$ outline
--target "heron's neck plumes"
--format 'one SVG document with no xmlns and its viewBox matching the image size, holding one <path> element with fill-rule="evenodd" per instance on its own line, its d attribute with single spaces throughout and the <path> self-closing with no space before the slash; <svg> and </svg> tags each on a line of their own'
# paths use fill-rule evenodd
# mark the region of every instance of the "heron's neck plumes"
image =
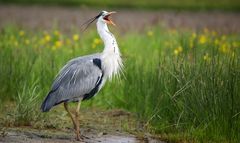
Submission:
<svg viewBox="0 0 240 143">
<path fill-rule="evenodd" d="M 113 75 L 119 75 L 120 71 L 121 71 L 123 66 L 121 56 L 121 54 L 119 50 L 118 45 L 114 36 L 109 30 L 106 23 L 102 22 L 103 21 L 98 21 L 97 24 L 97 29 L 100 36 L 104 43 L 104 49 L 102 53 L 102 58 L 104 71 L 107 77 L 111 79 Z"/>
</svg>

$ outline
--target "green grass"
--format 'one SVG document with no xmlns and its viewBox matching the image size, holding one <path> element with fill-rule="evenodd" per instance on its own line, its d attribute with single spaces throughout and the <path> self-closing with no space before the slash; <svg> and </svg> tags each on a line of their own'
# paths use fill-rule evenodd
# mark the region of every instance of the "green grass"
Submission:
<svg viewBox="0 0 240 143">
<path fill-rule="evenodd" d="M 52 5 L 73 6 L 85 6 L 103 8 L 103 7 L 108 8 L 125 8 L 146 9 L 153 9 L 157 10 L 162 9 L 186 10 L 222 10 L 239 11 L 240 9 L 240 2 L 237 0 L 203 0 L 199 1 L 195 0 L 180 0 L 182 1 L 174 0 L 167 0 L 169 1 L 161 0 L 150 0 L 130 1 L 124 0 L 118 1 L 106 0 L 102 1 L 98 0 L 7 0 L 9 1 L 4 0 L 0 0 L 1 3 L 5 3 L 26 4 L 33 4 Z"/>
<path fill-rule="evenodd" d="M 122 51 L 125 68 L 124 75 L 120 81 L 116 80 L 107 83 L 101 92 L 90 101 L 84 102 L 83 107 L 88 108 L 95 106 L 107 108 L 122 108 L 131 111 L 144 124 L 143 129 L 150 132 L 158 135 L 162 138 L 174 142 L 186 141 L 203 142 L 237 142 L 240 138 L 239 132 L 240 132 L 240 62 L 240 34 L 224 35 L 220 35 L 213 31 L 206 29 L 198 33 L 193 33 L 189 31 L 163 30 L 158 28 L 154 28 L 143 33 L 127 33 L 123 35 L 116 35 L 121 52 Z M 74 57 L 101 51 L 103 46 L 99 40 L 96 31 L 90 30 L 83 35 L 75 31 L 67 34 L 63 34 L 55 29 L 51 31 L 31 31 L 10 27 L 6 27 L 0 33 L 0 98 L 1 108 L 10 103 L 15 107 L 11 117 L 14 118 L 14 123 L 18 125 L 35 124 L 31 121 L 43 120 L 48 117 L 41 115 L 39 108 L 42 101 L 48 91 L 55 76 L 61 67 L 69 60 Z M 0 109 L 4 113 L 5 109 Z M 72 37 L 76 37 L 74 41 Z"/>
</svg>

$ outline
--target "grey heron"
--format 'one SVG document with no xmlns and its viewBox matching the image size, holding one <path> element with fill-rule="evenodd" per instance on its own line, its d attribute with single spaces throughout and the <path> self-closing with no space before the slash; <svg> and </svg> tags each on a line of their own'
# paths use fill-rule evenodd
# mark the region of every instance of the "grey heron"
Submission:
<svg viewBox="0 0 240 143">
<path fill-rule="evenodd" d="M 53 83 L 50 91 L 44 100 L 41 106 L 41 110 L 44 112 L 48 112 L 53 106 L 63 103 L 64 107 L 71 119 L 73 123 L 76 135 L 76 140 L 81 140 L 78 116 L 79 118 L 79 112 L 81 101 L 87 100 L 91 98 L 98 93 L 108 79 L 110 79 L 121 72 L 123 66 L 120 52 L 118 46 L 117 42 L 114 36 L 109 30 L 107 24 L 115 25 L 110 18 L 111 14 L 116 13 L 114 12 L 101 11 L 98 15 L 91 19 L 86 23 L 89 25 L 96 20 L 97 30 L 100 37 L 104 43 L 104 48 L 103 52 L 84 56 L 78 57 L 71 60 L 62 68 L 56 77 Z M 75 112 L 75 116 L 69 109 L 68 104 L 70 102 L 78 102 L 77 108 Z"/>
</svg>

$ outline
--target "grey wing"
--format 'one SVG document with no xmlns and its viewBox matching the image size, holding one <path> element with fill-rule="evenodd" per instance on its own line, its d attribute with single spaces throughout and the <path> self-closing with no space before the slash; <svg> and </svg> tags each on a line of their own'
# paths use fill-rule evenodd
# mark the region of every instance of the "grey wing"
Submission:
<svg viewBox="0 0 240 143">
<path fill-rule="evenodd" d="M 72 101 L 76 100 L 80 98 L 84 99 L 88 99 L 93 96 L 98 92 L 99 85 L 100 85 L 102 81 L 103 73 L 101 69 L 101 63 L 100 59 L 98 58 L 87 58 L 82 57 L 84 58 L 78 58 L 71 60 L 68 64 L 64 66 L 56 78 L 52 86 L 52 88 L 42 105 L 42 111 L 46 111 L 50 110 L 52 106 L 56 105 L 63 102 Z M 96 60 L 100 63 L 100 65 L 98 65 L 93 61 Z"/>
</svg>

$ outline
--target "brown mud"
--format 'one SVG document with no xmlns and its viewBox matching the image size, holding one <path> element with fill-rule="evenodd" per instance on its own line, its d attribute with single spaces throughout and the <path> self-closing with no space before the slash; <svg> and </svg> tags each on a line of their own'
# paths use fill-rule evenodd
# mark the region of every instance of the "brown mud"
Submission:
<svg viewBox="0 0 240 143">
<path fill-rule="evenodd" d="M 75 140 L 73 132 L 69 130 L 68 132 L 58 131 L 43 130 L 39 130 L 27 128 L 10 128 L 6 130 L 4 137 L 0 137 L 0 142 L 3 143 L 33 143 L 73 143 L 77 142 L 96 143 L 141 143 L 145 142 L 150 143 L 165 143 L 158 140 L 150 138 L 138 138 L 135 136 L 130 134 L 122 133 L 109 133 L 111 134 L 101 132 L 97 134 L 93 131 L 88 129 L 81 130 L 84 137 L 83 141 L 77 141 Z"/>
<path fill-rule="evenodd" d="M 92 108 L 82 109 L 80 117 L 80 126 L 81 134 L 84 138 L 83 142 L 90 143 L 142 143 L 146 142 L 155 143 L 165 143 L 158 139 L 154 138 L 154 136 L 146 132 L 142 129 L 142 125 L 138 123 L 133 115 L 126 111 L 117 109 L 113 110 L 107 110 Z M 79 142 L 75 140 L 75 134 L 73 130 L 71 121 L 61 106 L 59 106 L 49 112 L 49 116 L 28 126 L 19 126 L 17 127 L 13 125 L 10 127 L 0 127 L 0 143 L 9 143 L 7 142 L 16 143 L 58 143 Z"/>
</svg>

